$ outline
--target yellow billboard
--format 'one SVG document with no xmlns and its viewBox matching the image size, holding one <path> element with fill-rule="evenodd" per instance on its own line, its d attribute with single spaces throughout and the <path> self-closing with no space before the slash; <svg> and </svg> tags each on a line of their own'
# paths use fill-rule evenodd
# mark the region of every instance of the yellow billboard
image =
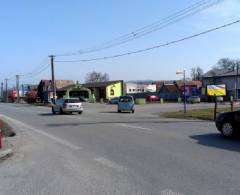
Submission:
<svg viewBox="0 0 240 195">
<path fill-rule="evenodd" d="M 207 95 L 210 96 L 226 96 L 226 86 L 225 84 L 222 84 L 218 85 L 208 85 L 207 88 Z"/>
</svg>

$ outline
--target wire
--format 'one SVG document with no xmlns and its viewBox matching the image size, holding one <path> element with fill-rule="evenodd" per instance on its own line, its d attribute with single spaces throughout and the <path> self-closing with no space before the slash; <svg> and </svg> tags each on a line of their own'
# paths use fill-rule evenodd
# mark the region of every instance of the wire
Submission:
<svg viewBox="0 0 240 195">
<path fill-rule="evenodd" d="M 65 56 L 81 55 L 83 54 L 90 53 L 110 48 L 126 43 L 144 36 L 164 28 L 170 25 L 180 21 L 201 11 L 210 7 L 223 1 L 224 0 L 201 0 L 173 14 L 158 21 L 138 29 L 132 32 L 119 37 L 110 41 L 85 50 L 79 50 L 75 52 L 68 53 L 62 54 L 57 54 L 58 57 Z"/>
<path fill-rule="evenodd" d="M 240 22 L 240 20 L 237 20 L 232 22 L 207 30 L 202 32 L 189 36 L 179 39 L 162 44 L 161 44 L 154 46 L 138 50 L 128 52 L 120 54 L 117 54 L 109 56 L 93 58 L 89 59 L 71 60 L 66 60 L 60 61 L 62 60 L 55 61 L 58 62 L 88 62 L 93 61 L 104 60 L 121 57 L 134 54 L 140 53 L 155 49 L 168 46 L 171 45 L 188 40 L 196 37 L 204 35 L 217 30 L 231 26 Z"/>
<path fill-rule="evenodd" d="M 11 81 L 15 80 L 15 76 L 13 76 L 9 78 L 5 78 L 8 80 L 6 81 Z"/>
<path fill-rule="evenodd" d="M 23 80 L 35 77 L 42 73 L 43 72 L 47 69 L 49 68 L 50 64 L 48 64 L 44 66 L 37 72 L 34 72 L 36 73 L 32 75 L 28 75 L 26 76 L 25 74 L 24 79 L 21 80 Z"/>
<path fill-rule="evenodd" d="M 44 58 L 44 60 L 42 60 L 41 65 L 38 66 L 32 71 L 28 73 L 24 74 L 18 76 L 23 77 L 21 80 L 25 80 L 30 78 L 35 77 L 47 69 L 50 65 L 48 64 L 44 66 L 42 66 L 43 63 L 45 63 L 47 58 Z M 14 75 L 13 77 L 7 78 L 8 82 L 13 82 L 17 79 L 16 78 Z"/>
<path fill-rule="evenodd" d="M 39 71 L 39 68 L 41 68 L 43 64 L 46 64 L 48 59 L 49 58 L 44 58 L 41 62 L 39 66 L 38 66 L 34 69 L 32 69 L 34 70 L 30 72 L 20 76 L 30 76 L 36 74 L 34 73 Z"/>
</svg>

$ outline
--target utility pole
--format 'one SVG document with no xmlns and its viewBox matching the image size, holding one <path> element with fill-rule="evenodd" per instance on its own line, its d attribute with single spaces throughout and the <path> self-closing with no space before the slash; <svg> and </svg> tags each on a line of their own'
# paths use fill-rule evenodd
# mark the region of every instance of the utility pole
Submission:
<svg viewBox="0 0 240 195">
<path fill-rule="evenodd" d="M 19 75 L 16 75 L 16 85 L 17 99 L 17 103 L 21 102 L 20 101 L 19 92 Z"/>
<path fill-rule="evenodd" d="M 53 55 L 48 56 L 50 57 L 51 63 L 51 69 L 52 81 L 51 82 L 52 86 L 53 100 L 54 105 L 56 101 L 55 102 L 56 92 L 56 88 L 55 79 L 54 64 L 54 60 L 55 56 Z"/>
<path fill-rule="evenodd" d="M 183 72 L 184 78 L 184 113 L 185 115 L 187 111 L 186 110 L 186 71 L 184 68 Z"/>
<path fill-rule="evenodd" d="M 6 98 L 5 100 L 7 104 L 8 102 L 8 79 L 5 79 L 5 85 L 6 95 L 5 99 Z"/>
<path fill-rule="evenodd" d="M 238 99 L 238 80 L 239 70 L 239 66 L 240 65 L 236 64 L 236 82 L 235 80 L 236 84 L 235 87 L 236 85 L 236 102 Z"/>
<path fill-rule="evenodd" d="M 5 83 L 1 82 L 1 98 L 3 99 L 4 94 L 3 90 L 3 86 L 4 84 Z"/>
<path fill-rule="evenodd" d="M 25 98 L 24 89 L 24 85 L 23 84 L 21 85 L 22 91 L 22 98 L 24 99 Z"/>
</svg>

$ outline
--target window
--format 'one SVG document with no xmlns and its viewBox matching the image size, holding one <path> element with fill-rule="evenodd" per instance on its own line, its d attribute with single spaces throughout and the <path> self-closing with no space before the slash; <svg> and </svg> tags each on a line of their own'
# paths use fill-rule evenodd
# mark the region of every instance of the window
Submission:
<svg viewBox="0 0 240 195">
<path fill-rule="evenodd" d="M 119 102 L 132 102 L 133 100 L 134 99 L 130 96 L 122 96 L 121 98 L 120 96 Z"/>
<path fill-rule="evenodd" d="M 110 95 L 113 96 L 114 96 L 114 90 L 112 88 L 110 91 Z"/>
<path fill-rule="evenodd" d="M 64 103 L 80 103 L 80 100 L 76 99 L 66 99 Z"/>
</svg>

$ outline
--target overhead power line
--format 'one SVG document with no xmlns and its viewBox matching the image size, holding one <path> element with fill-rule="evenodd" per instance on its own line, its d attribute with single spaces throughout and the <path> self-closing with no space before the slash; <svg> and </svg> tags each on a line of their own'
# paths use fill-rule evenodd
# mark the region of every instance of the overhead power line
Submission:
<svg viewBox="0 0 240 195">
<path fill-rule="evenodd" d="M 99 51 L 118 46 L 123 44 L 134 40 L 154 32 L 162 29 L 170 25 L 180 21 L 188 17 L 196 14 L 203 10 L 204 10 L 210 7 L 223 1 L 224 0 L 201 0 L 171 15 L 151 24 L 138 29 L 132 32 L 119 37 L 108 42 L 103 43 L 99 45 L 89 48 L 85 50 L 79 50 L 75 52 L 68 53 L 62 54 L 57 54 L 56 56 L 58 57 L 63 56 L 67 56 L 80 55 Z"/>
<path fill-rule="evenodd" d="M 7 81 L 14 81 L 15 80 L 15 76 L 13 76 L 5 79 L 9 80 Z"/>
<path fill-rule="evenodd" d="M 41 71 L 43 65 L 47 63 L 48 61 L 47 62 L 48 58 L 44 58 L 39 65 L 40 66 L 38 66 L 32 70 L 32 71 L 27 73 L 21 76 L 27 77 L 30 76 L 37 74 L 38 74 L 40 68 Z"/>
<path fill-rule="evenodd" d="M 25 77 L 21 80 L 23 80 L 35 77 L 37 76 L 46 70 L 50 67 L 50 64 L 46 64 L 48 65 L 43 66 L 41 69 L 36 72 L 33 73 L 35 74 L 27 75 L 22 75 Z"/>
<path fill-rule="evenodd" d="M 58 60 L 55 62 L 69 62 L 67 63 L 74 62 L 87 62 L 103 60 L 111 59 L 125 56 L 140 53 L 145 52 L 163 47 L 164 47 L 178 43 L 194 38 L 200 36 L 216 31 L 227 27 L 231 26 L 240 22 L 240 20 L 236 20 L 236 21 L 231 22 L 211 29 L 189 36 L 179 39 L 161 44 L 146 48 L 138 50 L 128 52 L 124 53 L 118 54 L 102 57 L 92 58 L 88 59 L 70 60 Z"/>
<path fill-rule="evenodd" d="M 50 67 L 50 64 L 47 62 L 48 58 L 44 58 L 39 65 L 39 66 L 36 67 L 31 71 L 25 74 L 21 74 L 17 75 L 21 78 L 21 81 L 30 79 L 31 78 L 35 77 L 39 75 Z M 8 82 L 10 83 L 14 83 L 16 80 L 16 76 L 12 76 L 14 77 L 7 78 Z"/>
</svg>

